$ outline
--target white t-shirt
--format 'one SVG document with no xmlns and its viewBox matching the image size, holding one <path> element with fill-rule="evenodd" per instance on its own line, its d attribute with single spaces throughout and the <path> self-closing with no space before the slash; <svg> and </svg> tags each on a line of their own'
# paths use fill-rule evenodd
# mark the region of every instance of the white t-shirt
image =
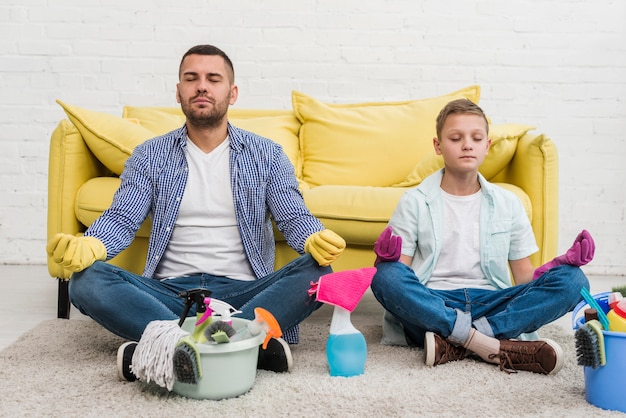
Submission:
<svg viewBox="0 0 626 418">
<path fill-rule="evenodd" d="M 431 279 L 427 282 L 426 286 L 433 289 L 448 290 L 462 288 L 496 289 L 485 278 L 480 265 L 480 222 L 481 190 L 469 196 L 461 196 L 453 195 L 441 190 L 444 204 L 444 232 L 441 252 L 433 271 Z"/>
<path fill-rule="evenodd" d="M 207 154 L 200 149 L 187 137 L 187 159 L 189 170 L 188 180 L 178 215 L 170 241 L 155 274 L 157 278 L 177 277 L 192 274 L 205 273 L 241 280 L 254 280 L 255 276 L 245 253 L 238 228 L 230 182 L 229 158 L 230 142 L 228 138 L 216 148 Z"/>
</svg>

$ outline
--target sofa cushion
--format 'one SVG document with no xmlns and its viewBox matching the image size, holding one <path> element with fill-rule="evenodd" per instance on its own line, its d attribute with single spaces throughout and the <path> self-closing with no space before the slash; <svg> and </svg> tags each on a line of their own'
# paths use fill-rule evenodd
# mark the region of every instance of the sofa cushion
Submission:
<svg viewBox="0 0 626 418">
<path fill-rule="evenodd" d="M 155 136 L 162 135 L 180 127 L 184 124 L 186 119 L 180 108 L 150 107 L 146 107 L 124 106 L 122 113 L 122 118 L 128 118 L 137 119 L 141 126 L 153 132 Z"/>
<path fill-rule="evenodd" d="M 233 110 L 229 112 L 229 120 L 232 125 L 270 139 L 282 146 L 287 156 L 294 166 L 297 175 L 299 171 L 298 162 L 299 150 L 299 140 L 298 135 L 300 124 L 291 111 L 255 112 L 250 111 L 244 112 Z M 185 123 L 185 117 L 180 109 L 170 108 L 139 107 L 125 106 L 123 110 L 123 117 L 137 119 L 142 126 L 152 131 L 157 135 L 161 135 L 178 128 Z"/>
<path fill-rule="evenodd" d="M 536 129 L 532 126 L 517 124 L 503 124 L 490 126 L 489 136 L 492 142 L 488 153 L 484 161 L 478 169 L 488 181 L 508 165 L 516 151 L 519 138 L 526 134 L 529 130 Z M 434 153 L 434 148 L 428 155 L 418 162 L 406 178 L 401 182 L 395 184 L 391 187 L 412 187 L 421 183 L 427 176 L 444 167 L 443 157 Z"/>
<path fill-rule="evenodd" d="M 85 226 L 89 227 L 105 210 L 109 208 L 113 200 L 113 196 L 122 181 L 116 177 L 97 177 L 89 180 L 82 185 L 77 192 L 74 209 L 76 218 Z M 149 237 L 151 226 L 150 219 L 147 219 L 142 225 L 136 235 L 140 237 Z"/>
<path fill-rule="evenodd" d="M 342 237 L 351 245 L 373 245 L 393 213 L 401 197 L 410 188 L 389 187 L 351 186 L 330 185 L 315 187 L 304 191 L 303 195 L 307 206 L 313 215 L 320 219 L 326 228 L 331 229 Z M 530 221 L 532 222 L 532 204 L 530 198 L 521 188 L 511 184 L 503 183 L 493 183 L 512 192 L 519 197 Z"/>
<path fill-rule="evenodd" d="M 521 188 L 515 185 L 508 183 L 492 183 L 503 188 L 511 192 L 517 196 L 521 200 L 522 204 L 530 222 L 532 223 L 533 217 L 532 202 L 528 194 Z"/>
<path fill-rule="evenodd" d="M 442 96 L 427 99 L 396 102 L 341 104 L 324 103 L 300 92 L 292 91 L 292 103 L 295 114 L 302 124 L 300 131 L 300 150 L 302 157 L 302 178 L 309 186 L 330 185 L 387 186 L 402 181 L 413 168 L 432 148 L 432 139 L 435 135 L 435 123 L 436 117 L 445 104 L 454 99 L 467 98 L 478 103 L 480 92 L 480 86 L 471 86 Z"/>
<path fill-rule="evenodd" d="M 359 186 L 326 185 L 316 187 L 303 191 L 303 196 L 306 204 L 312 214 L 319 218 L 326 227 L 333 230 L 345 239 L 349 244 L 360 245 L 372 245 L 390 218 L 400 198 L 408 188 L 402 188 Z"/>
<path fill-rule="evenodd" d="M 88 110 L 73 106 L 57 100 L 58 104 L 62 107 L 70 120 L 82 135 L 88 147 L 101 163 L 115 174 L 120 175 L 123 170 L 126 159 L 130 156 L 134 148 L 146 140 L 155 136 L 153 132 L 129 120 L 105 113 Z"/>
</svg>

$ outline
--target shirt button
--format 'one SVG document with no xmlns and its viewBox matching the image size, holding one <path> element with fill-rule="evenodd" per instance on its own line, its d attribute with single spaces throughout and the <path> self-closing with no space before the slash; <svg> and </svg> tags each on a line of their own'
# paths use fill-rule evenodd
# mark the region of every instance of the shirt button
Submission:
<svg viewBox="0 0 626 418">
<path fill-rule="evenodd" d="M 166 231 L 170 231 L 170 229 L 172 228 L 168 227 L 167 226 Z"/>
</svg>

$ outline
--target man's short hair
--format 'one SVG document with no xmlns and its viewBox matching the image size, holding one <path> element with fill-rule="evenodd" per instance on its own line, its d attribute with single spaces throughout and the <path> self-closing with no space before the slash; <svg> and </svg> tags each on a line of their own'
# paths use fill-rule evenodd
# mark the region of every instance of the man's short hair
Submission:
<svg viewBox="0 0 626 418">
<path fill-rule="evenodd" d="M 180 63 L 179 68 L 179 79 L 181 76 L 182 64 L 187 56 L 192 55 L 205 55 L 212 56 L 216 55 L 221 57 L 224 59 L 225 63 L 231 83 L 234 83 L 234 68 L 232 62 L 225 52 L 215 46 L 206 44 L 207 45 L 198 45 L 194 46 L 187 51 L 183 56 Z"/>
</svg>

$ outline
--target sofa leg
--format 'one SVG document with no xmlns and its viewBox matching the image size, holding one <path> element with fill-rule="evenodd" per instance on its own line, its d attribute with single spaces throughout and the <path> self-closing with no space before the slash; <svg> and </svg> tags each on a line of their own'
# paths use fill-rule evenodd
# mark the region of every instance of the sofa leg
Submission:
<svg viewBox="0 0 626 418">
<path fill-rule="evenodd" d="M 70 311 L 69 288 L 69 280 L 58 279 L 58 305 L 57 318 L 65 319 L 69 319 L 70 315 Z"/>
</svg>

